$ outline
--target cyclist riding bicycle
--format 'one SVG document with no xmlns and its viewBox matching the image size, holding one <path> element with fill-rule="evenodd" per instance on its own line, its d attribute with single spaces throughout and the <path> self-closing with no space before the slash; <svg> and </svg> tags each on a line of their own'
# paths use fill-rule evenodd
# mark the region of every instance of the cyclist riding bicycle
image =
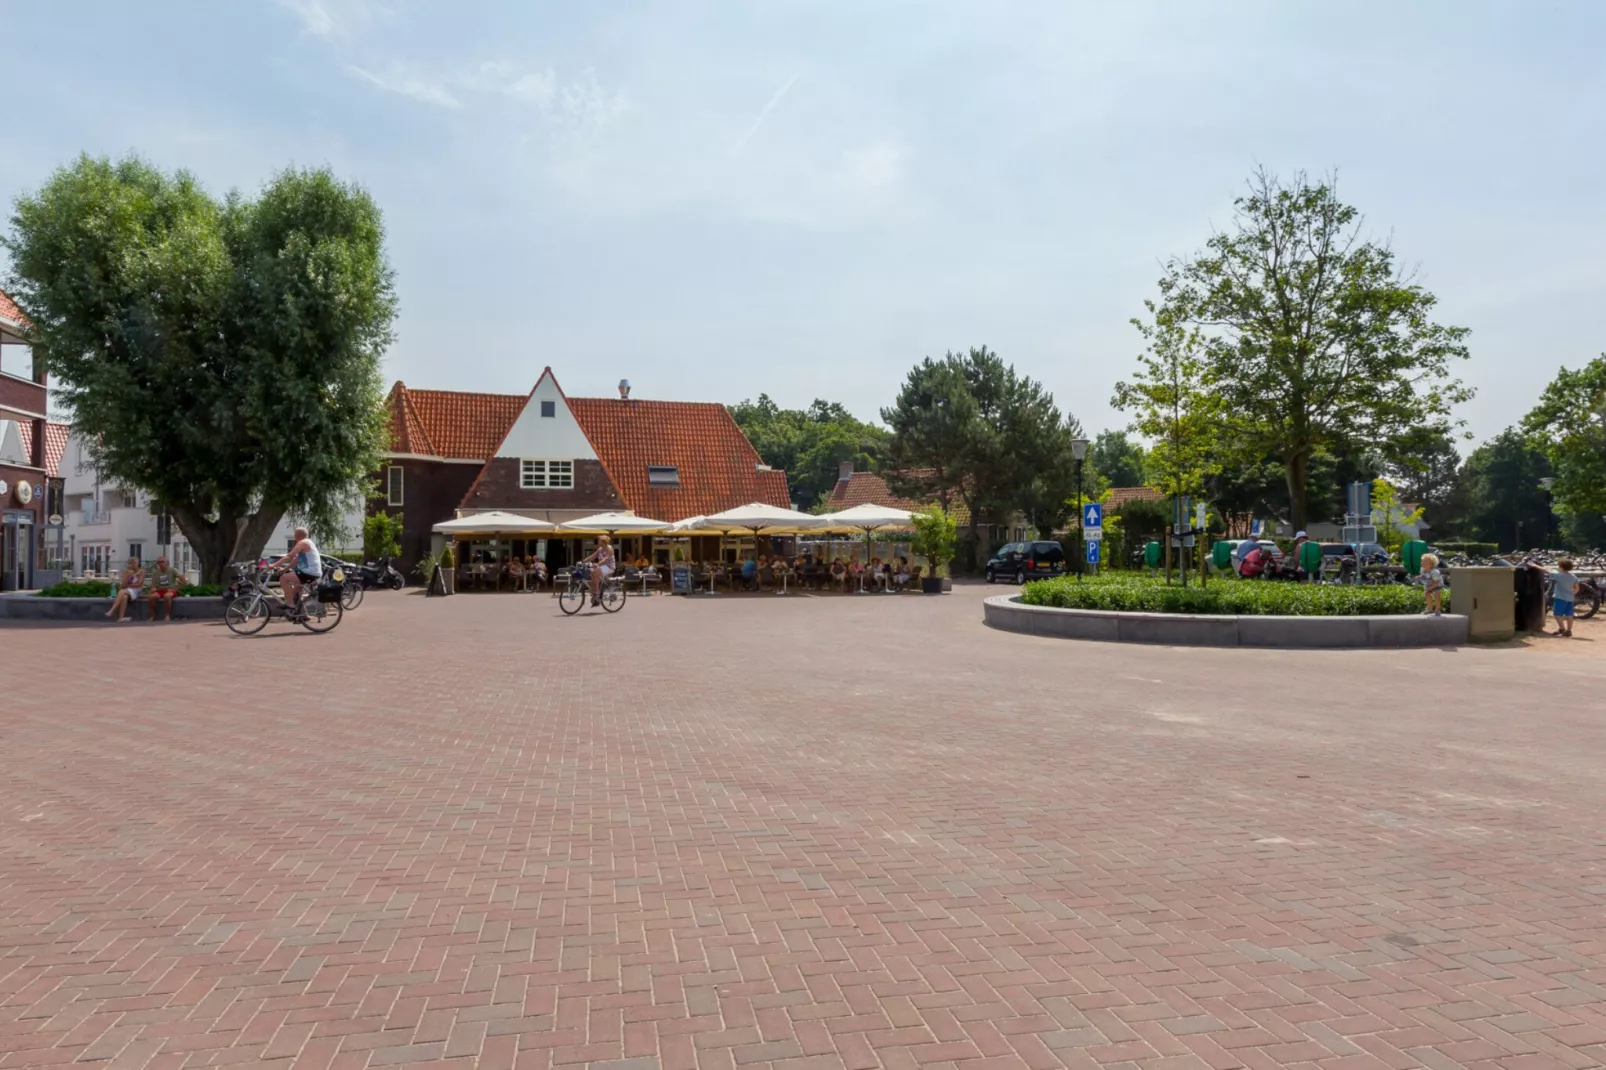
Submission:
<svg viewBox="0 0 1606 1070">
<path fill-rule="evenodd" d="M 588 570 L 588 577 L 591 593 L 591 605 L 595 607 L 601 605 L 601 586 L 605 579 L 613 573 L 615 565 L 615 556 L 610 537 L 604 534 L 599 537 L 596 550 L 582 564 L 597 566 Z"/>
<path fill-rule="evenodd" d="M 292 567 L 281 576 L 281 588 L 284 592 L 287 606 L 293 611 L 299 608 L 303 585 L 317 584 L 322 578 L 322 564 L 321 555 L 305 527 L 297 527 L 294 532 L 294 541 L 291 551 L 270 566 L 276 568 Z"/>
</svg>

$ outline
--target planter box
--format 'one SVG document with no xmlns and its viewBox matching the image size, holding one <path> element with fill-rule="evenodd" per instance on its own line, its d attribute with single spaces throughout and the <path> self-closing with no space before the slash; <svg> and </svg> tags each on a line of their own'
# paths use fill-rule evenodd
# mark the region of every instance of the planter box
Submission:
<svg viewBox="0 0 1606 1070">
<path fill-rule="evenodd" d="M 47 598 L 30 595 L 0 595 L 0 619 L 19 620 L 105 622 L 104 615 L 112 606 L 113 598 Z M 222 620 L 224 604 L 220 596 L 204 597 L 178 597 L 173 600 L 173 617 L 174 621 L 195 620 Z M 130 606 L 128 616 L 141 621 L 146 620 L 147 603 L 141 600 Z M 167 618 L 164 609 L 160 619 Z"/>
</svg>

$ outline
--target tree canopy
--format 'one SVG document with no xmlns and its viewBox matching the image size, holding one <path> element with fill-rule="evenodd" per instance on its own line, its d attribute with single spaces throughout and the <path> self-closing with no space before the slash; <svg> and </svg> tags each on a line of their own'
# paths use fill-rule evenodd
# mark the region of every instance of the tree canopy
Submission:
<svg viewBox="0 0 1606 1070">
<path fill-rule="evenodd" d="M 1233 227 L 1210 237 L 1202 254 L 1169 262 L 1159 284 L 1158 312 L 1175 328 L 1195 330 L 1210 389 L 1233 417 L 1235 429 L 1250 454 L 1273 454 L 1282 461 L 1295 527 L 1305 526 L 1310 460 L 1318 450 L 1354 443 L 1382 446 L 1424 427 L 1448 428 L 1450 407 L 1472 395 L 1451 373 L 1457 361 L 1467 358 L 1466 329 L 1438 324 L 1432 318 L 1437 298 L 1398 268 L 1392 248 L 1364 237 L 1359 211 L 1339 201 L 1333 181 L 1312 182 L 1301 172 L 1286 183 L 1262 168 L 1250 178 L 1248 194 L 1237 199 Z"/>
<path fill-rule="evenodd" d="M 1554 497 L 1559 511 L 1584 517 L 1606 515 L 1606 354 L 1575 371 L 1563 367 L 1524 420 L 1523 428 L 1533 443 L 1544 452 L 1555 474 Z"/>
<path fill-rule="evenodd" d="M 940 361 L 927 357 L 910 371 L 895 402 L 881 413 L 891 432 L 892 485 L 910 496 L 963 501 L 977 527 L 998 523 L 1016 511 L 1026 512 L 1034 528 L 1050 531 L 1067 517 L 1076 486 L 1069 442 L 1082 431 L 1074 417 L 1063 416 L 1041 384 L 1021 374 L 985 347 L 973 347 L 963 354 L 947 353 Z"/>
<path fill-rule="evenodd" d="M 1138 371 L 1131 381 L 1118 382 L 1112 402 L 1113 408 L 1134 413 L 1133 428 L 1152 442 L 1145 459 L 1146 483 L 1168 496 L 1197 495 L 1204 491 L 1207 477 L 1222 470 L 1227 420 L 1218 394 L 1210 388 L 1203 339 L 1197 328 L 1187 328 L 1166 311 L 1147 301 L 1152 321 L 1132 321 L 1149 345 L 1138 358 Z"/>
<path fill-rule="evenodd" d="M 54 377 L 77 430 L 106 476 L 149 491 L 171 512 L 195 548 L 206 580 L 216 582 L 234 556 L 254 557 L 286 511 L 331 531 L 361 481 L 376 467 L 386 440 L 380 358 L 390 340 L 395 301 L 379 209 L 365 192 L 323 170 L 288 169 L 273 177 L 254 200 L 232 192 L 220 201 L 208 195 L 188 172 L 164 174 L 136 157 L 115 162 L 84 156 L 17 201 L 5 245 L 12 258 L 11 293 L 34 323 L 34 354 Z"/>
<path fill-rule="evenodd" d="M 747 400 L 729 407 L 731 414 L 766 464 L 786 471 L 792 498 L 804 510 L 816 507 L 829 496 L 837 480 L 841 462 L 852 461 L 857 470 L 877 471 L 887 451 L 889 436 L 887 430 L 855 418 L 839 403 L 816 399 L 807 410 L 783 410 L 767 395 L 762 393 L 756 401 Z"/>
<path fill-rule="evenodd" d="M 1124 430 L 1106 430 L 1098 434 L 1094 440 L 1090 454 L 1090 464 L 1105 485 L 1115 487 L 1144 486 L 1145 451 L 1141 443 L 1132 440 Z"/>
<path fill-rule="evenodd" d="M 1558 527 L 1543 480 L 1553 475 L 1549 460 L 1516 429 L 1508 429 L 1470 453 L 1460 473 L 1458 496 L 1463 529 L 1482 540 L 1496 543 L 1504 550 L 1550 545 Z"/>
</svg>

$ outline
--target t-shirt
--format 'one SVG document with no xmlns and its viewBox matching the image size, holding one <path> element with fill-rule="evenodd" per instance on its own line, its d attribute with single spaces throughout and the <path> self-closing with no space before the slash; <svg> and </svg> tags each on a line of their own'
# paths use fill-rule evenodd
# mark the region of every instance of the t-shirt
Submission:
<svg viewBox="0 0 1606 1070">
<path fill-rule="evenodd" d="M 151 586 L 161 590 L 176 590 L 179 582 L 177 570 L 170 566 L 164 569 L 159 566 L 148 571 L 148 581 Z"/>
<path fill-rule="evenodd" d="M 1440 569 L 1434 568 L 1424 573 L 1424 577 L 1426 589 L 1430 591 L 1434 591 L 1443 587 L 1443 575 Z"/>
<path fill-rule="evenodd" d="M 1557 602 L 1574 602 L 1579 581 L 1576 575 L 1558 570 L 1551 576 L 1553 600 Z"/>
</svg>

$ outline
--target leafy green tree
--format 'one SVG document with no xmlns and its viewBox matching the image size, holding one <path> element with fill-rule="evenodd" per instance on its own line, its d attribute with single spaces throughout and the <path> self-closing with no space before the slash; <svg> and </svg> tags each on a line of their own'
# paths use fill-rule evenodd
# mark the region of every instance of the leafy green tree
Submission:
<svg viewBox="0 0 1606 1070">
<path fill-rule="evenodd" d="M 1074 491 L 1069 442 L 1080 425 L 1063 417 L 1038 382 L 1020 374 L 983 346 L 962 354 L 948 353 L 941 361 L 928 358 L 911 370 L 896 401 L 881 413 L 892 433 L 890 482 L 898 492 L 946 505 L 956 497 L 970 512 L 973 530 L 981 534 L 1019 509 L 1035 508 L 1034 526 L 1053 525 L 1066 516 L 1066 499 Z M 970 566 L 976 566 L 980 540 L 972 540 Z"/>
<path fill-rule="evenodd" d="M 1317 450 L 1354 442 L 1386 443 L 1426 426 L 1447 428 L 1450 407 L 1472 395 L 1451 373 L 1455 361 L 1467 358 L 1466 329 L 1439 325 L 1431 319 L 1437 298 L 1398 270 L 1390 247 L 1363 238 L 1358 210 L 1339 201 L 1331 181 L 1311 183 L 1302 172 L 1286 184 L 1262 168 L 1251 178 L 1249 194 L 1236 200 L 1235 226 L 1210 238 L 1203 254 L 1169 263 L 1159 283 L 1159 304 L 1168 322 L 1195 329 L 1210 388 L 1240 425 L 1253 455 L 1273 454 L 1282 461 L 1295 527 L 1306 526 L 1310 460 Z"/>
<path fill-rule="evenodd" d="M 1554 472 L 1554 499 L 1560 512 L 1586 517 L 1606 515 L 1606 354 L 1575 371 L 1563 367 L 1523 422 L 1523 430 L 1545 454 Z"/>
<path fill-rule="evenodd" d="M 1477 448 L 1468 457 L 1459 476 L 1460 508 L 1467 529 L 1480 540 L 1497 543 L 1503 551 L 1549 545 L 1557 533 L 1557 524 L 1543 480 L 1554 475 L 1546 454 L 1534 448 L 1517 429 L 1509 429 Z"/>
<path fill-rule="evenodd" d="M 1145 302 L 1153 317 L 1152 322 L 1132 321 L 1148 343 L 1147 351 L 1139 356 L 1137 374 L 1131 381 L 1118 382 L 1112 404 L 1117 409 L 1134 413 L 1133 429 L 1151 442 L 1145 458 L 1146 483 L 1168 496 L 1203 495 L 1207 478 L 1221 469 L 1227 416 L 1208 383 L 1202 335 L 1197 329 L 1188 329 L 1151 302 Z"/>
<path fill-rule="evenodd" d="M 1406 508 L 1393 485 L 1386 479 L 1379 478 L 1372 481 L 1371 501 L 1373 522 L 1377 530 L 1379 543 L 1391 554 L 1398 555 L 1406 538 L 1406 528 L 1416 525 L 1423 519 L 1424 511 L 1421 504 L 1412 509 Z"/>
<path fill-rule="evenodd" d="M 1091 466 L 1108 487 L 1131 487 L 1144 485 L 1144 470 L 1145 452 L 1141 443 L 1132 441 L 1124 430 L 1107 430 L 1098 434 L 1093 443 L 1090 453 Z"/>
<path fill-rule="evenodd" d="M 1423 508 L 1425 521 L 1435 533 L 1449 530 L 1455 522 L 1454 505 L 1462 460 L 1456 445 L 1455 436 L 1441 430 L 1429 429 L 1419 434 L 1406 436 L 1397 443 L 1387 460 L 1388 475 L 1398 486 L 1401 500 L 1419 503 Z"/>
<path fill-rule="evenodd" d="M 767 395 L 761 394 L 757 401 L 746 400 L 730 407 L 731 414 L 765 463 L 786 472 L 792 498 L 805 510 L 817 509 L 828 498 L 838 478 L 841 462 L 852 461 L 858 470 L 871 471 L 878 470 L 888 449 L 889 434 L 881 427 L 854 418 L 841 404 L 817 399 L 805 410 L 783 410 Z"/>
<path fill-rule="evenodd" d="M 327 530 L 339 527 L 338 515 L 380 460 L 386 432 L 380 358 L 390 340 L 395 301 L 379 210 L 366 193 L 323 170 L 287 170 L 275 176 L 253 201 L 233 192 L 219 202 L 184 172 L 166 175 L 135 157 L 114 162 L 85 156 L 18 200 L 5 246 L 12 258 L 11 293 L 34 322 L 33 354 L 54 375 L 76 431 L 94 448 L 96 464 L 107 478 L 145 489 L 166 505 L 197 552 L 204 582 L 219 582 L 230 559 L 258 556 L 273 527 L 287 511 Z"/>
<path fill-rule="evenodd" d="M 364 518 L 362 528 L 363 553 L 365 561 L 376 561 L 382 558 L 397 558 L 401 555 L 400 540 L 403 530 L 403 514 L 397 513 L 393 515 L 380 511 Z"/>
<path fill-rule="evenodd" d="M 929 576 L 934 578 L 939 576 L 944 566 L 953 558 L 957 544 L 957 527 L 953 516 L 939 505 L 933 505 L 927 509 L 914 513 L 913 520 L 912 552 L 924 558 L 929 566 Z"/>
</svg>

